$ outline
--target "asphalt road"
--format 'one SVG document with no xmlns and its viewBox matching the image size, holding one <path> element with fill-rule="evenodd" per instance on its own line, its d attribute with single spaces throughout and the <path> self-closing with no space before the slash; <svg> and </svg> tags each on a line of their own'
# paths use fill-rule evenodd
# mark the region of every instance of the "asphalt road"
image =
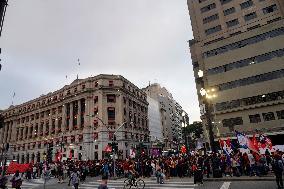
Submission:
<svg viewBox="0 0 284 189">
<path fill-rule="evenodd" d="M 204 182 L 204 184 L 194 185 L 193 180 L 189 178 L 183 179 L 179 179 L 171 179 L 170 181 L 166 181 L 165 184 L 157 184 L 155 180 L 148 179 L 144 179 L 145 183 L 145 189 L 278 189 L 274 181 L 229 181 L 223 182 L 225 181 L 219 182 Z M 99 178 L 88 178 L 86 182 L 80 183 L 79 189 L 96 189 L 100 182 Z M 51 179 L 47 184 L 45 188 L 48 189 L 72 189 L 72 187 L 66 184 L 68 183 L 58 184 L 55 179 Z M 109 180 L 108 185 L 109 189 L 123 189 L 123 184 L 124 178 L 119 180 Z M 41 184 L 33 187 L 33 189 L 43 189 L 43 185 Z M 31 186 L 25 186 L 25 182 L 22 187 L 23 189 L 27 188 L 31 189 Z"/>
<path fill-rule="evenodd" d="M 194 188 L 198 189 L 278 189 L 276 182 L 272 181 L 235 181 L 231 182 L 229 181 L 227 182 L 205 182 L 204 184 Z"/>
</svg>

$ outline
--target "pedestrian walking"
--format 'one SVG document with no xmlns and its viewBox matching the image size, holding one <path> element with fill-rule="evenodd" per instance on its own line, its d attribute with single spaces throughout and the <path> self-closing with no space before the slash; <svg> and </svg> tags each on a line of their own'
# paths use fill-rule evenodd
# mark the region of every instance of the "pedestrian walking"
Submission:
<svg viewBox="0 0 284 189">
<path fill-rule="evenodd" d="M 79 175 L 76 169 L 74 167 L 73 171 L 70 176 L 69 184 L 68 184 L 70 187 L 70 180 L 75 189 L 78 189 L 79 185 L 79 179 L 80 181 L 79 176 Z"/>
<path fill-rule="evenodd" d="M 12 184 L 12 188 L 19 189 L 21 189 L 22 181 L 22 179 L 20 175 L 19 170 L 17 170 L 11 180 L 10 180 Z"/>
<path fill-rule="evenodd" d="M 102 175 L 102 179 L 101 183 L 98 187 L 98 189 L 108 189 L 107 185 L 108 177 L 107 175 Z"/>
<path fill-rule="evenodd" d="M 279 189 L 283 188 L 283 181 L 282 177 L 283 173 L 283 162 L 281 157 L 277 152 L 274 156 L 274 159 L 272 163 L 272 169 L 276 177 L 276 181 L 278 188 Z"/>
</svg>

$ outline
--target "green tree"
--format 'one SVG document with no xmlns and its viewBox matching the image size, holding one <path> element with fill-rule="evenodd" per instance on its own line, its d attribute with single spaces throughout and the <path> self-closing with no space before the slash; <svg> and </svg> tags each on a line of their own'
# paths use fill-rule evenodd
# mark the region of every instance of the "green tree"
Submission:
<svg viewBox="0 0 284 189">
<path fill-rule="evenodd" d="M 196 121 L 186 127 L 185 128 L 185 135 L 187 136 L 191 134 L 192 132 L 193 138 L 197 139 L 195 138 L 200 138 L 201 134 L 203 134 L 203 127 L 202 122 L 198 121 Z"/>
</svg>

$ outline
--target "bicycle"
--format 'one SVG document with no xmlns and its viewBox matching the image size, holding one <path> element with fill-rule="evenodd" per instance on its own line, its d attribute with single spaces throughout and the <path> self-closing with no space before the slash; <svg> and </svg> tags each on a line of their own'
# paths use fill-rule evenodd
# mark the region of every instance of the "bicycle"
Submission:
<svg viewBox="0 0 284 189">
<path fill-rule="evenodd" d="M 124 189 L 131 189 L 132 186 L 136 187 L 138 189 L 144 189 L 145 185 L 145 182 L 141 179 L 134 180 L 134 184 L 133 181 L 133 179 L 128 178 L 128 180 L 127 178 L 124 182 Z"/>
</svg>

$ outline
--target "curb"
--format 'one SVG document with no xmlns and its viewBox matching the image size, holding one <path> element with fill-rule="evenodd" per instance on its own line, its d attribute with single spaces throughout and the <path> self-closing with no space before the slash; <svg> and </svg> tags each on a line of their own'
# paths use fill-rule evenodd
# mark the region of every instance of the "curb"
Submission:
<svg viewBox="0 0 284 189">
<path fill-rule="evenodd" d="M 262 177 L 258 178 L 211 178 L 207 179 L 209 178 L 204 178 L 204 181 L 211 182 L 226 181 L 275 181 L 275 177 Z"/>
</svg>

